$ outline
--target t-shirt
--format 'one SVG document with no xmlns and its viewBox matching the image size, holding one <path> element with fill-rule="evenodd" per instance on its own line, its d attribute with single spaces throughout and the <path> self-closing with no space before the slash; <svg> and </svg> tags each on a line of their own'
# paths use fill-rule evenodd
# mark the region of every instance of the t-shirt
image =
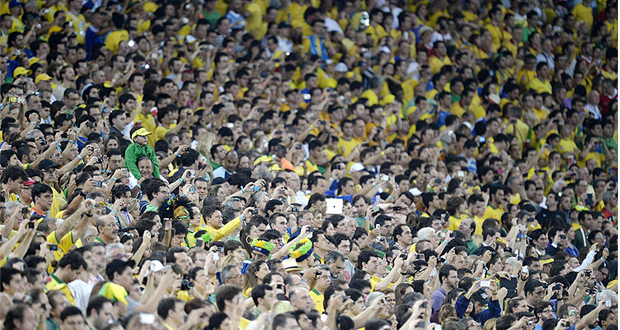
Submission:
<svg viewBox="0 0 620 330">
<path fill-rule="evenodd" d="M 310 294 L 315 303 L 315 308 L 319 313 L 323 313 L 325 310 L 323 306 L 324 299 L 324 295 L 319 293 L 319 291 L 315 289 L 311 289 Z"/>
<path fill-rule="evenodd" d="M 154 137 L 155 141 L 163 140 L 164 139 L 166 134 L 172 129 L 176 127 L 176 123 L 173 123 L 167 128 L 163 126 L 158 126 L 155 130 Z"/>
</svg>

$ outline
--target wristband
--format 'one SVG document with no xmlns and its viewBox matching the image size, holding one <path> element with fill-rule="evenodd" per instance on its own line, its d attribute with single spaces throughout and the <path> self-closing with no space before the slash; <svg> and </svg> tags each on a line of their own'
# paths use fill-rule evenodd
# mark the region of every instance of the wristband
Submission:
<svg viewBox="0 0 620 330">
<path fill-rule="evenodd" d="M 79 158 L 80 162 L 86 164 L 83 159 L 79 154 L 78 156 L 78 160 Z"/>
<path fill-rule="evenodd" d="M 244 195 L 245 193 L 245 191 L 243 187 L 241 187 L 241 190 Z"/>
<path fill-rule="evenodd" d="M 183 180 L 180 178 L 179 177 L 178 182 L 181 184 L 183 184 Z"/>
<path fill-rule="evenodd" d="M 79 193 L 79 195 L 83 197 L 84 199 L 86 196 L 86 192 L 85 194 L 83 190 L 82 189 Z"/>
<path fill-rule="evenodd" d="M 177 152 L 173 153 L 178 157 L 181 157 L 181 155 Z"/>
</svg>

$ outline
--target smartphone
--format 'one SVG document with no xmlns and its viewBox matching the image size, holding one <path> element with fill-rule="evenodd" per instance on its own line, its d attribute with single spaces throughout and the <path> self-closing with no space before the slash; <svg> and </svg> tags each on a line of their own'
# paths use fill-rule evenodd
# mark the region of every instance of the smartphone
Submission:
<svg viewBox="0 0 620 330">
<path fill-rule="evenodd" d="M 100 181 L 93 181 L 96 183 L 96 187 L 102 187 L 102 182 Z"/>
<path fill-rule="evenodd" d="M 35 223 L 34 221 L 30 221 L 27 226 L 28 228 L 33 229 L 35 228 Z"/>
<path fill-rule="evenodd" d="M 58 245 L 54 244 L 49 244 L 51 245 L 48 245 L 49 250 L 52 251 L 58 251 Z"/>
<path fill-rule="evenodd" d="M 23 207 L 21 211 L 24 216 L 26 216 L 29 212 L 29 208 L 27 207 Z"/>
<path fill-rule="evenodd" d="M 212 259 L 214 261 L 218 261 L 219 259 L 219 255 L 218 253 L 214 253 Z"/>
<path fill-rule="evenodd" d="M 480 287 L 489 287 L 490 285 L 490 281 L 484 280 L 480 282 Z"/>
<path fill-rule="evenodd" d="M 462 177 L 464 176 L 464 171 L 457 171 L 457 176 Z"/>
<path fill-rule="evenodd" d="M 202 247 L 202 242 L 203 244 L 202 240 L 198 239 L 197 241 L 196 239 L 196 245 L 194 245 L 198 248 Z"/>
<path fill-rule="evenodd" d="M 605 306 L 607 307 L 611 307 L 612 306 L 612 302 L 608 300 L 606 301 L 605 302 Z"/>
<path fill-rule="evenodd" d="M 552 290 L 556 291 L 561 290 L 562 286 L 561 284 L 557 284 L 555 285 L 554 285 Z"/>
</svg>

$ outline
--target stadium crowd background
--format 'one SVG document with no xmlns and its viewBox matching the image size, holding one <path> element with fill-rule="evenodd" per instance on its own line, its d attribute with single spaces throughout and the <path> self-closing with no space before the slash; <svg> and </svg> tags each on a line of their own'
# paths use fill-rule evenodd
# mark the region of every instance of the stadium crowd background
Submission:
<svg viewBox="0 0 620 330">
<path fill-rule="evenodd" d="M 618 207 L 618 3 L 614 0 L 407 0 L 201 0 L 195 1 L 67 0 L 0 1 L 0 184 L 0 322 L 3 330 L 413 330 L 616 330 L 618 319 Z"/>
</svg>

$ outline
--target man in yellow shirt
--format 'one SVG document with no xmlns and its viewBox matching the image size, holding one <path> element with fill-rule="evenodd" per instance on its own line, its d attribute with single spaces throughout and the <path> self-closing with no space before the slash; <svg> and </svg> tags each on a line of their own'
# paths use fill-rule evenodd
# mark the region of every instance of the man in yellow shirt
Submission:
<svg viewBox="0 0 620 330">
<path fill-rule="evenodd" d="M 178 133 L 185 125 L 187 118 L 183 115 L 184 116 L 179 115 L 179 111 L 177 109 L 174 105 L 169 105 L 158 110 L 158 119 L 161 124 L 155 129 L 155 141 L 163 140 L 168 133 Z M 176 123 L 177 118 L 180 120 Z"/>
<path fill-rule="evenodd" d="M 517 82 L 521 87 L 526 86 L 535 78 L 536 74 L 535 67 L 536 69 L 536 56 L 530 54 L 525 57 L 524 64 L 523 68 L 518 72 L 517 77 Z"/>
<path fill-rule="evenodd" d="M 314 278 L 314 288 L 310 291 L 310 295 L 315 303 L 315 308 L 319 313 L 323 313 L 325 311 L 324 304 L 324 294 L 325 290 L 331 283 L 331 271 L 330 267 L 325 265 L 321 265 L 313 270 L 308 271 L 315 271 Z"/>
<path fill-rule="evenodd" d="M 338 147 L 338 152 L 342 154 L 343 157 L 347 157 L 360 142 L 353 137 L 353 122 L 350 120 L 344 120 L 341 125 L 343 135 L 339 138 Z"/>
<path fill-rule="evenodd" d="M 105 45 L 112 53 L 116 54 L 119 45 L 121 41 L 129 39 L 129 34 L 127 30 L 123 29 L 123 25 L 126 18 L 121 14 L 117 13 L 112 13 L 112 20 L 114 27 L 115 25 L 115 30 L 114 30 L 108 34 L 105 40 Z"/>
<path fill-rule="evenodd" d="M 486 29 L 491 33 L 493 46 L 494 49 L 499 49 L 502 43 L 503 38 L 502 27 L 503 27 L 502 20 L 502 11 L 499 7 L 495 7 L 489 11 L 490 22 L 485 25 L 485 30 Z"/>
<path fill-rule="evenodd" d="M 452 104 L 450 108 L 450 112 L 458 117 L 462 117 L 469 109 L 474 97 L 475 91 L 469 88 L 465 88 L 463 91 L 461 100 Z"/>
<path fill-rule="evenodd" d="M 435 41 L 433 48 L 434 56 L 430 57 L 429 63 L 431 67 L 431 71 L 434 75 L 440 72 L 442 67 L 446 65 L 452 65 L 450 58 L 446 54 L 447 52 L 445 44 L 443 41 Z"/>
<path fill-rule="evenodd" d="M 541 94 L 545 92 L 552 93 L 552 89 L 551 84 L 549 80 L 549 65 L 545 62 L 541 62 L 537 64 L 536 69 L 537 76 L 531 81 L 527 85 L 527 90 L 534 89 L 537 93 Z"/>
<path fill-rule="evenodd" d="M 487 207 L 482 217 L 483 221 L 490 218 L 495 219 L 499 221 L 501 226 L 501 218 L 504 212 L 502 205 L 506 204 L 505 203 L 505 199 L 504 190 L 501 186 L 491 186 L 489 190 L 489 197 L 490 199 Z"/>
<path fill-rule="evenodd" d="M 58 263 L 58 266 L 55 272 L 50 275 L 51 281 L 46 284 L 46 288 L 50 291 L 55 290 L 61 291 L 72 305 L 75 305 L 75 299 L 71 291 L 68 286 L 68 284 L 77 278 L 77 273 L 85 270 L 89 267 L 81 254 L 77 252 L 70 252 L 63 256 Z"/>
</svg>

